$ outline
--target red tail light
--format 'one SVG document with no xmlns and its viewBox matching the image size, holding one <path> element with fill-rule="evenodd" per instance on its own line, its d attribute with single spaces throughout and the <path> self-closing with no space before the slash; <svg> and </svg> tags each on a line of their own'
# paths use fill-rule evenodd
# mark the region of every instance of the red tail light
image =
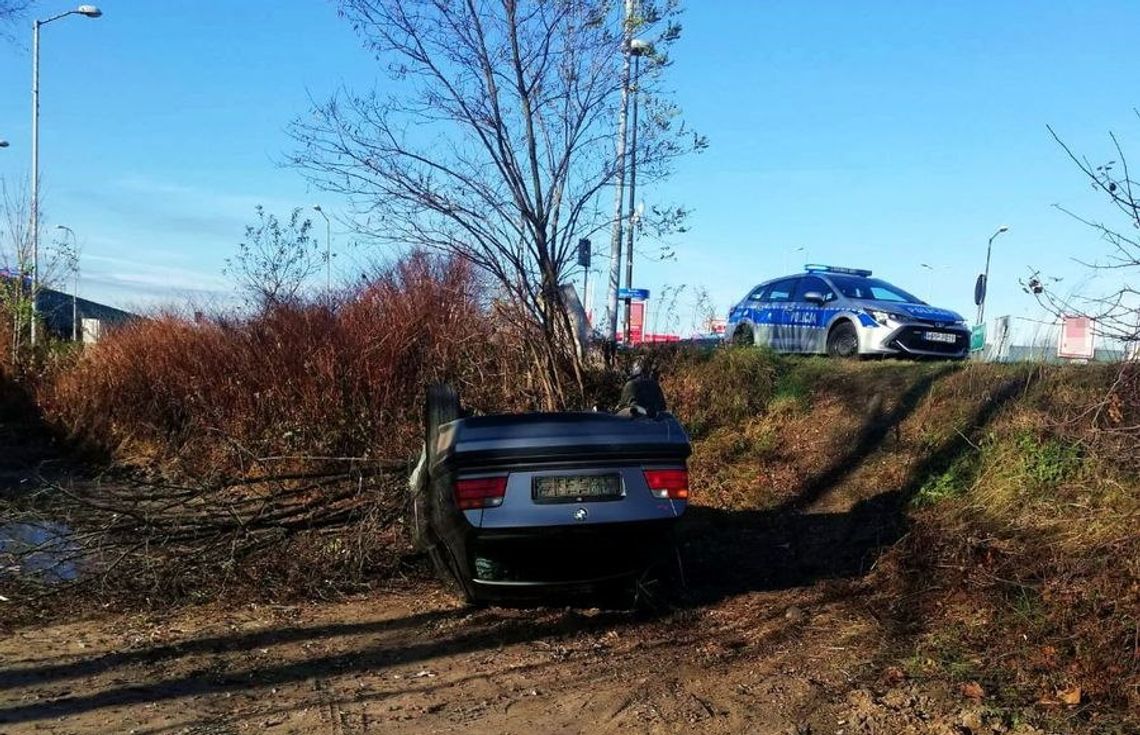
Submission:
<svg viewBox="0 0 1140 735">
<path fill-rule="evenodd" d="M 457 480 L 455 487 L 455 496 L 458 507 L 463 510 L 498 506 L 502 503 L 507 485 L 507 476 Z"/>
<path fill-rule="evenodd" d="M 686 469 L 654 469 L 643 471 L 646 481 L 654 496 L 662 499 L 687 500 L 689 496 L 688 481 L 688 473 Z"/>
</svg>

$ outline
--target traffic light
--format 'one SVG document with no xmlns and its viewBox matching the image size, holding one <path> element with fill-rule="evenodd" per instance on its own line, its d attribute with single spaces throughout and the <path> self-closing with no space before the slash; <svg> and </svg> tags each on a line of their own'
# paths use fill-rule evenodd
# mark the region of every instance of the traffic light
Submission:
<svg viewBox="0 0 1140 735">
<path fill-rule="evenodd" d="M 590 267 L 591 253 L 591 243 L 589 239 L 583 238 L 578 241 L 578 254 L 577 261 L 579 266 L 587 269 Z"/>
</svg>

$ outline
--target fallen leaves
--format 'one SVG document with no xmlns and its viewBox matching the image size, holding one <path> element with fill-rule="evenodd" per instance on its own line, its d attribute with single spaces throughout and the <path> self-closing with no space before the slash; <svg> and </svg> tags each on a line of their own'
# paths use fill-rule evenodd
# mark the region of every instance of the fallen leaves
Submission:
<svg viewBox="0 0 1140 735">
<path fill-rule="evenodd" d="M 976 681 L 970 681 L 960 685 L 960 692 L 966 698 L 979 700 L 985 698 L 985 689 Z"/>
<path fill-rule="evenodd" d="M 1083 692 L 1081 687 L 1073 685 L 1057 690 L 1052 694 L 1048 694 L 1041 697 L 1038 701 L 1038 705 L 1049 706 L 1059 706 L 1074 707 L 1080 704 L 1083 698 Z"/>
</svg>

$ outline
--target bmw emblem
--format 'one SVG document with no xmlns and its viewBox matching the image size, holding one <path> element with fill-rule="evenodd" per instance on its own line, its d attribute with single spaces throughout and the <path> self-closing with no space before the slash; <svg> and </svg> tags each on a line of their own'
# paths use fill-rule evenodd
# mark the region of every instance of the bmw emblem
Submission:
<svg viewBox="0 0 1140 735">
<path fill-rule="evenodd" d="M 585 507 L 580 507 L 574 512 L 573 516 L 575 520 L 580 522 L 586 520 L 588 516 L 588 511 Z"/>
</svg>

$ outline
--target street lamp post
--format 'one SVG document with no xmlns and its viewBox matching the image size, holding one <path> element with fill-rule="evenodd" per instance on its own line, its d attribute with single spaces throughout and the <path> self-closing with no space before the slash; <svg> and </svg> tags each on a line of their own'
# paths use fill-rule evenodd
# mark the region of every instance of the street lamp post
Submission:
<svg viewBox="0 0 1140 735">
<path fill-rule="evenodd" d="M 633 60 L 632 83 L 630 89 L 632 109 L 631 145 L 629 155 L 630 164 L 629 179 L 629 223 L 626 235 L 626 287 L 633 289 L 634 234 L 636 213 L 636 183 L 640 61 L 641 56 L 652 52 L 653 48 L 650 43 L 640 39 L 632 39 L 629 50 Z M 625 298 L 624 339 L 626 345 L 631 344 L 631 324 L 632 298 Z"/>
<path fill-rule="evenodd" d="M 611 233 L 610 269 L 606 310 L 605 333 L 607 342 L 616 342 L 618 323 L 618 292 L 621 280 L 622 227 L 624 218 L 623 207 L 628 100 L 629 95 L 635 0 L 624 0 L 624 11 L 622 52 L 623 56 L 620 81 L 621 99 L 618 111 L 618 127 L 616 147 L 614 178 L 614 216 Z"/>
<path fill-rule="evenodd" d="M 319 204 L 313 206 L 313 210 L 321 214 L 326 222 L 326 252 L 325 256 L 326 262 L 326 291 L 331 291 L 331 224 L 330 219 Z"/>
<path fill-rule="evenodd" d="M 980 325 L 984 323 L 985 300 L 988 293 L 988 279 L 992 247 L 992 243 L 999 235 L 1008 231 L 1009 227 L 1005 225 L 1001 225 L 990 237 L 987 246 L 987 251 L 985 269 L 982 278 L 982 287 L 978 306 L 978 310 L 976 323 Z"/>
<path fill-rule="evenodd" d="M 74 278 L 72 304 L 72 338 L 73 342 L 78 341 L 78 322 L 77 295 L 79 284 L 79 265 L 78 242 L 75 233 L 70 227 L 63 225 L 57 225 L 56 228 L 66 232 L 70 235 L 72 243 L 72 247 L 68 252 L 68 262 L 71 267 Z"/>
<path fill-rule="evenodd" d="M 84 4 L 75 9 L 50 17 L 45 20 L 35 20 L 33 24 L 33 67 L 32 90 L 32 155 L 30 221 L 32 244 L 32 312 L 30 341 L 33 347 L 37 342 L 37 328 L 39 277 L 38 257 L 39 253 L 39 143 L 39 50 L 40 28 L 44 25 L 71 15 L 82 15 L 89 18 L 98 18 L 103 14 L 96 6 Z"/>
<path fill-rule="evenodd" d="M 926 297 L 928 300 L 931 296 L 930 292 L 933 290 L 933 283 L 936 271 L 942 270 L 942 267 L 926 263 L 921 263 L 920 266 L 928 272 L 927 293 Z"/>
</svg>

